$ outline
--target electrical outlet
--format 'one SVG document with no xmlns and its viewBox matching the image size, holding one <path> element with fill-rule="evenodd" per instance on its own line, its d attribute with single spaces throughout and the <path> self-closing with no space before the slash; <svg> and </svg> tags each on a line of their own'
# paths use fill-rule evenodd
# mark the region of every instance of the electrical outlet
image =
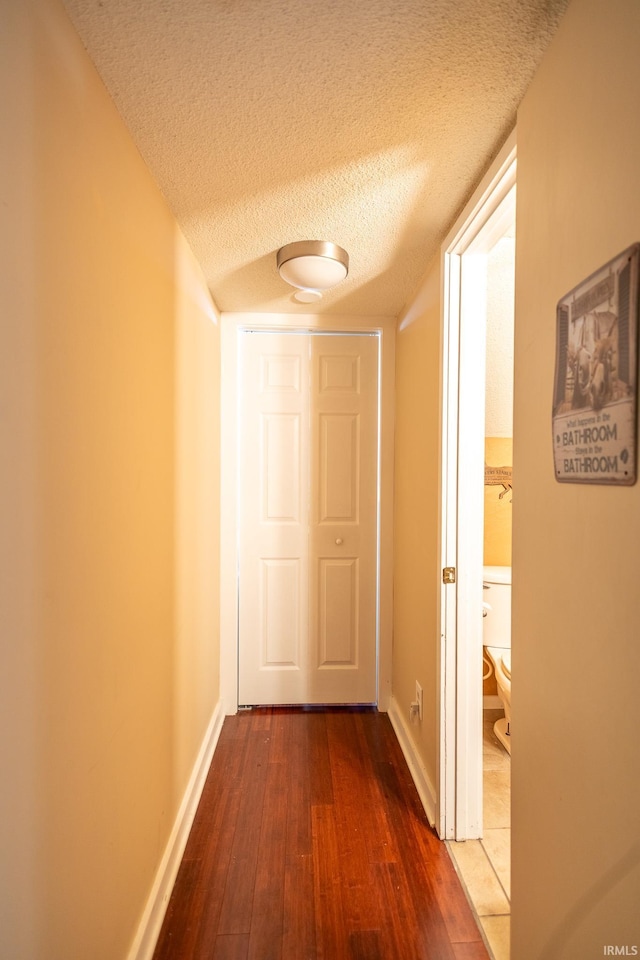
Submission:
<svg viewBox="0 0 640 960">
<path fill-rule="evenodd" d="M 418 714 L 421 722 L 423 718 L 423 691 L 421 686 L 416 680 L 416 691 L 415 700 L 418 705 Z"/>
</svg>

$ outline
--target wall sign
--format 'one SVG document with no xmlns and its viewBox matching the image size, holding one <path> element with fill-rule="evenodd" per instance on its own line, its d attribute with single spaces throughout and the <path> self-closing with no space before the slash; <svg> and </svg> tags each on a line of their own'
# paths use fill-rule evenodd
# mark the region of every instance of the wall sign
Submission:
<svg viewBox="0 0 640 960">
<path fill-rule="evenodd" d="M 502 485 L 503 489 L 497 497 L 502 500 L 508 492 L 512 492 L 512 466 L 507 466 L 497 467 L 488 465 L 485 461 L 484 472 L 484 486 Z"/>
<path fill-rule="evenodd" d="M 631 485 L 636 479 L 637 365 L 638 289 L 640 244 L 635 244 L 605 265 L 562 298 L 557 305 L 556 359 L 552 421 L 555 476 L 561 482 Z"/>
</svg>

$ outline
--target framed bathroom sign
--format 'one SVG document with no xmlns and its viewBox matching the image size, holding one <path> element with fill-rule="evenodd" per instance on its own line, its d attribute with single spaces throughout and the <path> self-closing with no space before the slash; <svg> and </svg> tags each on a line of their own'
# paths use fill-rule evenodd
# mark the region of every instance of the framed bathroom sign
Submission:
<svg viewBox="0 0 640 960">
<path fill-rule="evenodd" d="M 635 244 L 606 264 L 563 297 L 557 304 L 556 358 L 552 420 L 555 477 L 560 482 L 626 485 L 636 482 L 637 373 L 638 369 L 637 339 L 640 244 Z"/>
</svg>

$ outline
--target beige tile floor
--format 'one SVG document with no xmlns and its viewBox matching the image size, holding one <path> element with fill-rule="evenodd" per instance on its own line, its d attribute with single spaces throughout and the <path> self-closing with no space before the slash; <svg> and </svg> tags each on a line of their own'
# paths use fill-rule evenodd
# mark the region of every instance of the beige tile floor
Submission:
<svg viewBox="0 0 640 960">
<path fill-rule="evenodd" d="M 504 714 L 499 710 L 485 710 L 483 727 L 484 833 L 482 840 L 446 843 L 475 912 L 494 960 L 509 960 L 510 908 L 510 757 L 493 733 L 493 722 Z"/>
</svg>

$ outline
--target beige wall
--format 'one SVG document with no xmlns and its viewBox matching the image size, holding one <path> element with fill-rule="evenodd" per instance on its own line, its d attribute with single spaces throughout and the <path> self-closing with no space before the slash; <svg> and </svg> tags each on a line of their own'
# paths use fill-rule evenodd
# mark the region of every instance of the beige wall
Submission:
<svg viewBox="0 0 640 960">
<path fill-rule="evenodd" d="M 602 264 L 640 238 L 640 192 L 638 185 L 640 74 L 640 4 L 635 0 L 573 0 L 519 111 L 514 452 L 513 712 L 512 797 L 513 802 L 512 955 L 516 960 L 575 960 L 604 955 L 605 945 L 640 947 L 640 775 L 638 746 L 640 726 L 640 589 L 640 483 L 628 489 L 555 483 L 550 429 L 555 342 L 556 301 Z"/>
<path fill-rule="evenodd" d="M 396 372 L 394 588 L 393 696 L 407 719 L 411 702 L 415 697 L 415 681 L 423 687 L 423 722 L 409 727 L 431 783 L 436 784 L 436 750 L 437 658 L 440 628 L 438 616 L 439 576 L 438 564 L 440 452 L 439 411 L 440 375 L 440 265 L 437 257 L 428 270 L 421 290 L 410 310 L 399 319 L 396 337 Z"/>
<path fill-rule="evenodd" d="M 506 491 L 502 484 L 484 484 L 484 550 L 483 563 L 489 565 L 511 566 L 512 553 L 512 491 Z M 495 437 L 485 437 L 485 464 L 495 467 L 512 466 L 513 456 L 513 442 L 511 438 Z"/>
<path fill-rule="evenodd" d="M 2 133 L 0 184 L 2 215 L 2 338 L 0 383 L 2 414 L 2 658 L 0 703 L 2 735 L 0 954 L 12 960 L 115 960 L 126 956 L 218 694 L 217 578 L 218 334 L 216 315 L 197 267 L 57 0 L 9 0 L 1 5 Z"/>
</svg>

